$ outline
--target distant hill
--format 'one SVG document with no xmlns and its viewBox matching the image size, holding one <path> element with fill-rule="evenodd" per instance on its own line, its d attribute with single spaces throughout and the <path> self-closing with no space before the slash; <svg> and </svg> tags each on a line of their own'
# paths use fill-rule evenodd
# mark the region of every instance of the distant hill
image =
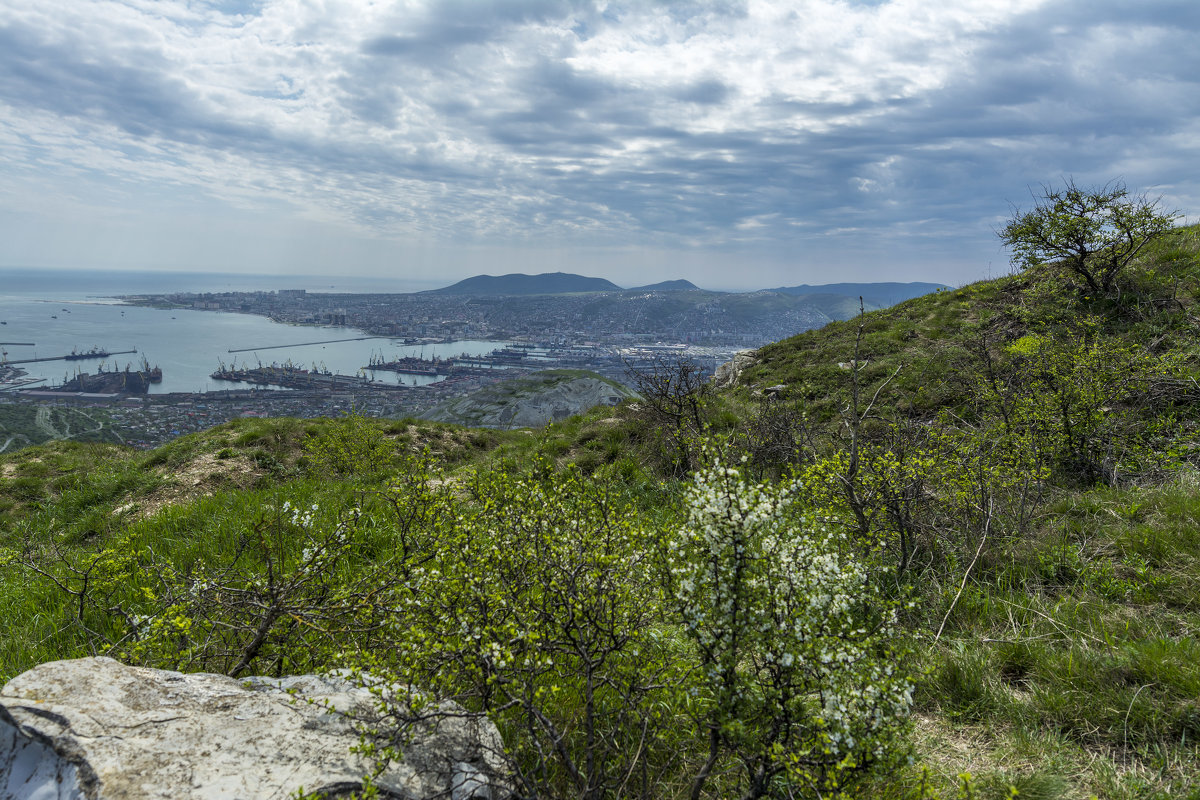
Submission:
<svg viewBox="0 0 1200 800">
<path fill-rule="evenodd" d="M 798 300 L 827 316 L 831 320 L 844 320 L 852 318 L 860 313 L 859 295 L 825 293 L 799 294 L 793 294 L 786 292 L 779 293 Z M 880 302 L 864 296 L 863 305 L 867 311 L 871 311 L 886 307 L 892 303 Z"/>
<path fill-rule="evenodd" d="M 876 283 L 841 283 L 818 285 L 802 285 L 775 288 L 768 291 L 800 296 L 823 296 L 838 295 L 855 299 L 854 310 L 857 313 L 857 298 L 861 296 L 868 309 L 887 307 L 909 299 L 931 293 L 941 289 L 951 288 L 942 284 L 917 282 L 908 283 L 890 282 Z"/>
<path fill-rule="evenodd" d="M 649 285 L 634 287 L 626 291 L 696 291 L 701 290 L 696 285 L 687 280 L 679 279 L 677 280 L 666 281 Z"/>
<path fill-rule="evenodd" d="M 621 291 L 620 287 L 605 279 L 560 272 L 532 275 L 516 273 L 499 276 L 481 275 L 468 278 L 450 286 L 424 293 L 467 295 L 529 295 L 608 291 Z"/>
</svg>

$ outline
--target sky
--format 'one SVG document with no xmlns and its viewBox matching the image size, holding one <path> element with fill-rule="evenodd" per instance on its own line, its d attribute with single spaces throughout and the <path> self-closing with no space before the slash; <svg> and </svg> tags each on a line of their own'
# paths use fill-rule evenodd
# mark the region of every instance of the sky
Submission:
<svg viewBox="0 0 1200 800">
<path fill-rule="evenodd" d="M 469 275 L 563 271 L 605 277 L 625 287 L 684 277 L 706 288 L 739 290 L 848 281 L 928 281 L 958 285 L 1011 271 L 995 232 L 1045 184 L 1099 185 L 1115 179 L 1196 221 L 1200 205 L 1200 2 L 1189 0 L 848 0 L 630 2 L 593 0 L 0 0 L 0 266 L 365 276 L 442 286 Z"/>
</svg>

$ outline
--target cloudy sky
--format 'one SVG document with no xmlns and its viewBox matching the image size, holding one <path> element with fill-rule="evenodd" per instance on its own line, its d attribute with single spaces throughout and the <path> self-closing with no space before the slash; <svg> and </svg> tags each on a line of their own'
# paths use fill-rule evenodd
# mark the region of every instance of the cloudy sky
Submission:
<svg viewBox="0 0 1200 800">
<path fill-rule="evenodd" d="M 1196 219 L 1200 206 L 1200 3 L 1195 0 L 842 0 L 643 2 L 590 0 L 0 0 L 0 265 L 382 276 L 441 284 L 476 273 L 568 271 L 606 277 L 625 285 L 682 277 L 707 287 L 740 289 L 849 280 L 926 280 L 957 284 L 1009 271 L 993 230 L 1043 182 L 1101 183 L 1116 177 Z"/>
</svg>

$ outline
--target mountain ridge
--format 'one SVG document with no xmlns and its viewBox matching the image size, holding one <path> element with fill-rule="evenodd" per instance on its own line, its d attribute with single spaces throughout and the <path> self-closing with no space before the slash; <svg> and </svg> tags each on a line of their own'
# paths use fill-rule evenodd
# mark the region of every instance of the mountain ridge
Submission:
<svg viewBox="0 0 1200 800">
<path fill-rule="evenodd" d="M 924 282 L 875 282 L 857 283 L 839 283 L 814 285 L 806 284 L 773 288 L 765 291 L 770 291 L 799 296 L 814 295 L 835 295 L 848 296 L 855 299 L 861 297 L 866 305 L 877 307 L 891 306 L 909 299 L 938 291 L 953 288 L 943 284 Z"/>
<path fill-rule="evenodd" d="M 650 284 L 624 288 L 607 279 L 559 271 L 550 273 L 510 273 L 502 275 L 481 274 L 466 278 L 448 286 L 420 292 L 416 294 L 438 294 L 492 296 L 540 295 L 594 292 L 654 292 L 701 291 L 716 294 L 757 294 L 770 292 L 795 296 L 813 296 L 826 304 L 834 296 L 856 299 L 860 297 L 871 307 L 884 307 L 932 292 L 952 288 L 943 284 L 927 282 L 883 282 L 808 284 L 735 292 L 703 289 L 687 279 L 666 280 Z"/>
</svg>

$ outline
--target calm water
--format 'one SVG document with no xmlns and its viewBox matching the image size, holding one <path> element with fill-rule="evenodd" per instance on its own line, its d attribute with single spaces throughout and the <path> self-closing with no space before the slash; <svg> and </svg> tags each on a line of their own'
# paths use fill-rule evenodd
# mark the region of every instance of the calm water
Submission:
<svg viewBox="0 0 1200 800">
<path fill-rule="evenodd" d="M 163 382 L 151 387 L 151 393 L 215 391 L 241 386 L 208 377 L 223 362 L 249 365 L 291 362 L 305 368 L 316 367 L 347 375 L 358 374 L 374 353 L 390 359 L 403 355 L 448 357 L 465 352 L 476 355 L 493 351 L 500 343 L 470 341 L 407 347 L 399 341 L 385 338 L 229 354 L 227 350 L 309 342 L 367 335 L 353 328 L 290 326 L 252 315 L 180 310 L 162 310 L 124 306 L 111 299 L 113 295 L 173 291 L 243 291 L 300 288 L 330 292 L 329 282 L 316 279 L 224 275 L 68 272 L 0 270 L 0 322 L 0 341 L 10 360 L 64 355 L 97 347 L 109 351 L 138 350 L 103 360 L 55 361 L 20 365 L 29 378 L 43 378 L 47 385 L 57 385 L 78 370 L 94 373 L 102 362 L 105 369 L 137 367 L 143 358 L 163 369 Z M 412 291 L 393 282 L 390 289 L 376 281 L 340 279 L 344 291 Z M 373 374 L 381 382 L 413 384 L 431 379 L 380 372 Z M 34 342 L 32 347 L 12 343 Z"/>
</svg>

